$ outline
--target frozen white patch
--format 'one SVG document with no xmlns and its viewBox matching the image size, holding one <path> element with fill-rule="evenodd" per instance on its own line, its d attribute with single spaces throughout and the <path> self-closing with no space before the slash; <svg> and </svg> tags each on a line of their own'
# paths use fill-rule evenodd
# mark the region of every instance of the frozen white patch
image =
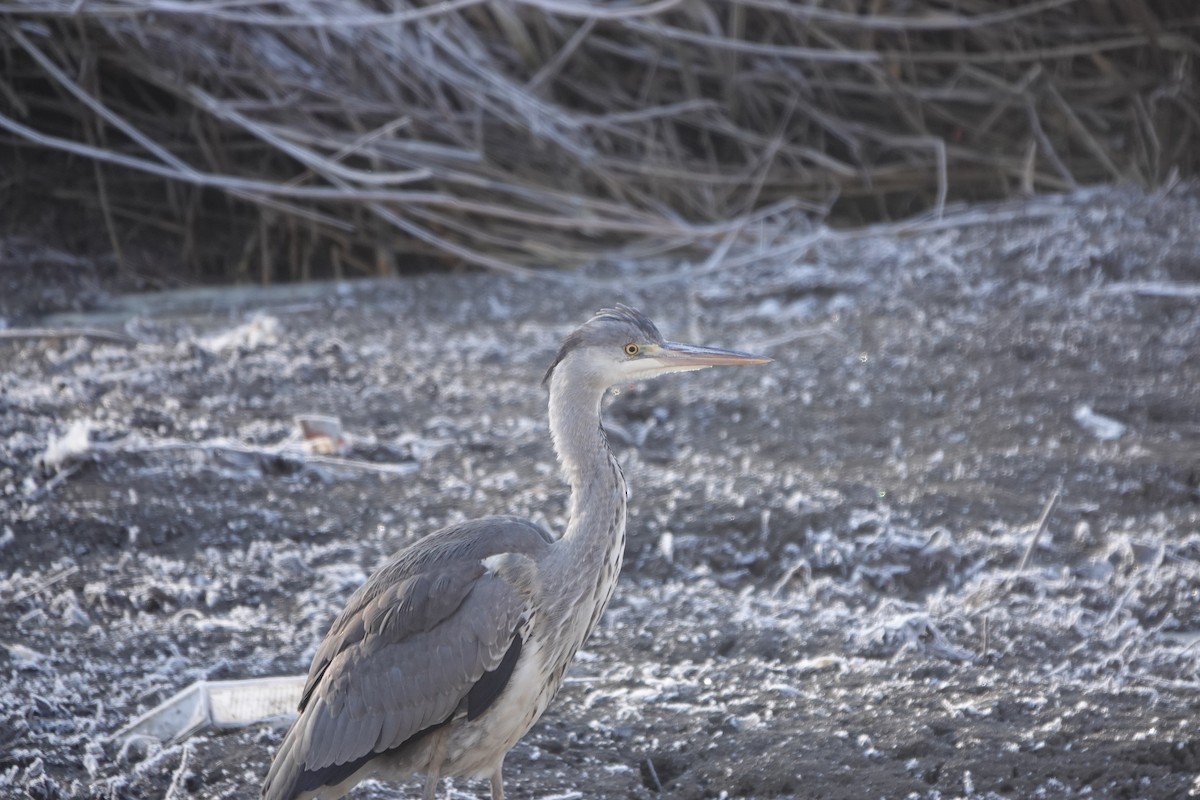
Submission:
<svg viewBox="0 0 1200 800">
<path fill-rule="evenodd" d="M 22 644 L 14 643 L 0 645 L 6 649 L 12 664 L 20 670 L 28 670 L 41 671 L 45 669 L 44 662 L 48 659 L 45 655 Z"/>
<path fill-rule="evenodd" d="M 218 353 L 239 349 L 255 350 L 261 347 L 275 344 L 279 341 L 280 324 L 275 317 L 260 314 L 255 316 L 247 322 L 228 331 L 199 339 L 198 344 L 206 350 Z"/>
<path fill-rule="evenodd" d="M 90 446 L 89 438 L 92 425 L 91 421 L 86 419 L 78 419 L 73 421 L 65 433 L 60 436 L 52 436 L 38 460 L 47 468 L 57 471 L 87 452 Z"/>
<path fill-rule="evenodd" d="M 1092 408 L 1084 403 L 1074 408 L 1073 417 L 1074 421 L 1097 438 L 1103 440 L 1113 440 L 1121 437 L 1125 433 L 1126 425 L 1112 418 L 1094 412 Z"/>
<path fill-rule="evenodd" d="M 674 546 L 674 535 L 670 532 L 664 532 L 660 537 L 658 544 L 658 548 L 660 553 L 669 564 L 674 562 L 675 547 Z"/>
</svg>

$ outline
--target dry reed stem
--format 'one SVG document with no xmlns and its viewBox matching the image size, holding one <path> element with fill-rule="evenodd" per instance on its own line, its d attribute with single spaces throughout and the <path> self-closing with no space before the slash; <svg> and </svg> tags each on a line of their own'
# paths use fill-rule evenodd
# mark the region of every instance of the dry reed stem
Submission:
<svg viewBox="0 0 1200 800">
<path fill-rule="evenodd" d="M 528 274 L 536 266 L 718 247 L 726 267 L 757 251 L 749 222 L 757 209 L 780 204 L 867 220 L 930 209 L 940 215 L 953 200 L 1135 177 L 1148 182 L 1196 170 L 1200 116 L 1186 99 L 1195 97 L 1200 13 L 1187 0 L 1043 0 L 1014 7 L 998 0 L 921 1 L 907 14 L 860 14 L 829 4 L 755 0 L 672 0 L 614 5 L 568 0 L 457 0 L 380 10 L 366 1 L 236 2 L 10 0 L 0 3 L 0 126 L 10 143 L 92 159 L 97 165 L 91 190 L 110 221 L 152 216 L 183 230 L 187 252 L 199 259 L 205 230 L 233 218 L 261 279 L 306 275 L 317 258 L 386 273 L 394 251 Z M 79 77 L 84 64 L 99 70 L 86 81 Z"/>
</svg>

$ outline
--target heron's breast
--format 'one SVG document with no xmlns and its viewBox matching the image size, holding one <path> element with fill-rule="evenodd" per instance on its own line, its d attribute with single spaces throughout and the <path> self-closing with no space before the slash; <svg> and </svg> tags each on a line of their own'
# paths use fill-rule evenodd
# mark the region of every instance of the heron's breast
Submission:
<svg viewBox="0 0 1200 800">
<path fill-rule="evenodd" d="M 486 777 L 491 774 L 500 758 L 537 722 L 555 696 L 562 681 L 562 672 L 549 663 L 548 650 L 544 642 L 531 632 L 524 644 L 513 672 L 503 692 L 486 712 L 473 721 L 461 720 L 451 731 L 448 743 L 447 774 Z"/>
</svg>

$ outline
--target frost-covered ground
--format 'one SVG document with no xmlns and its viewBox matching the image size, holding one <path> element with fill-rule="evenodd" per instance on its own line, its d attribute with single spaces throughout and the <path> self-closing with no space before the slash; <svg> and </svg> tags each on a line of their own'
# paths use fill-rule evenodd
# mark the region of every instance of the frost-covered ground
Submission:
<svg viewBox="0 0 1200 800">
<path fill-rule="evenodd" d="M 590 272 L 572 281 L 529 284 L 490 275 L 445 276 L 259 294 L 156 296 L 75 322 L 115 321 L 137 344 L 65 337 L 0 340 L 0 797 L 254 798 L 280 732 L 262 727 L 157 746 L 108 740 L 123 723 L 197 680 L 301 673 L 339 604 L 390 551 L 445 523 L 490 512 L 523 514 L 560 529 L 565 498 L 544 428 L 542 374 L 561 336 L 597 307 L 622 300 L 645 309 L 670 337 L 766 352 L 778 360 L 766 368 L 684 375 L 622 390 L 608 407 L 611 434 L 634 492 L 625 574 L 612 606 L 550 713 L 507 759 L 510 797 L 1177 798 L 1200 794 L 1200 194 L 1194 187 L 1159 196 L 1112 189 L 966 212 L 942 227 L 807 239 L 803 229 L 765 239 L 761 258 L 712 270 Z M 336 414 L 350 437 L 344 463 L 305 457 L 294 447 L 294 415 Z M 11 265 L 37 261 L 28 243 L 8 243 L 7 287 L 49 303 Z M 51 258 L 39 266 L 54 292 L 87 264 Z M 458 780 L 452 797 L 486 796 L 486 785 Z M 356 798 L 397 797 L 397 788 L 368 784 Z"/>
</svg>

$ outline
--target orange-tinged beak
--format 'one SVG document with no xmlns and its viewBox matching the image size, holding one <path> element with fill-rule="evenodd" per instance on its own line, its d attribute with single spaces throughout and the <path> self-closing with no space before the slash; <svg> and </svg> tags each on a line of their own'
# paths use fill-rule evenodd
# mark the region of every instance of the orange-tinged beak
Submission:
<svg viewBox="0 0 1200 800">
<path fill-rule="evenodd" d="M 716 366 L 731 366 L 764 364 L 774 361 L 769 357 L 720 348 L 694 345 L 667 341 L 661 347 L 648 355 L 648 359 L 654 361 L 665 370 L 675 371 L 692 370 Z"/>
</svg>

